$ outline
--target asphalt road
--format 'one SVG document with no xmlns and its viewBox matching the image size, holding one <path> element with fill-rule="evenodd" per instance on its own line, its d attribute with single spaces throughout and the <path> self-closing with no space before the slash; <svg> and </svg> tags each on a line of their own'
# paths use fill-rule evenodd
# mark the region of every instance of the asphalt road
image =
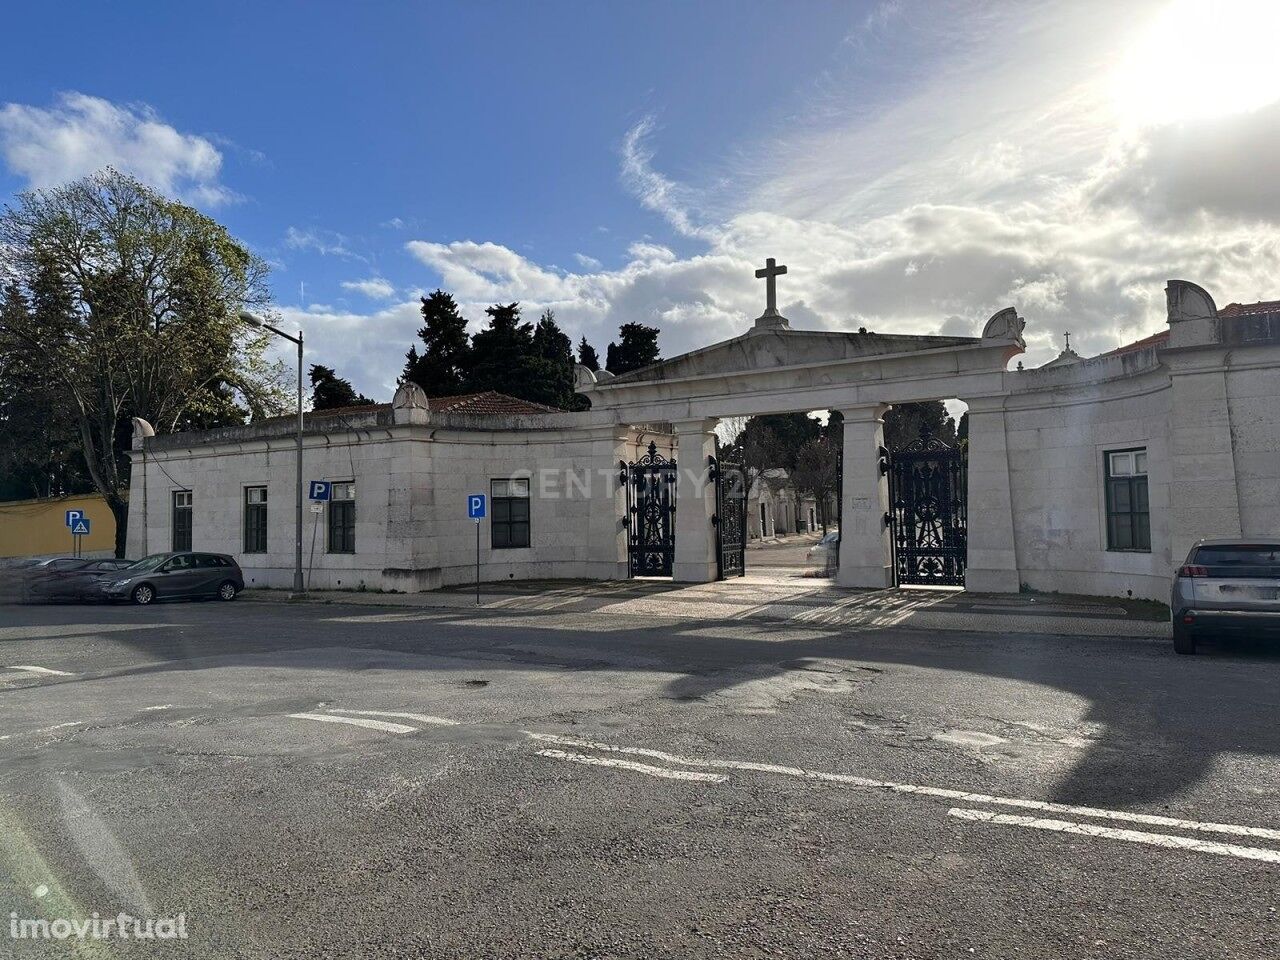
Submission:
<svg viewBox="0 0 1280 960">
<path fill-rule="evenodd" d="M 1280 652 L 1244 645 L 1179 659 L 1161 642 L 640 618 L 548 612 L 513 615 L 240 601 L 137 608 L 0 606 L 0 912 L 0 956 L 74 956 L 67 943 L 10 939 L 17 918 L 184 917 L 187 940 L 89 943 L 80 956 L 308 957 L 1276 957 L 1280 902 Z"/>
</svg>

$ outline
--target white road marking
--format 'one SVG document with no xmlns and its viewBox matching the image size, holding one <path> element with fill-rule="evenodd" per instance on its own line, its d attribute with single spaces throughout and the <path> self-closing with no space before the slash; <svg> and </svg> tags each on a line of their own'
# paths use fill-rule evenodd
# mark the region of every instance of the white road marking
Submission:
<svg viewBox="0 0 1280 960">
<path fill-rule="evenodd" d="M 417 728 L 407 725 L 357 717 L 345 717 L 327 714 L 299 713 L 289 715 L 290 718 L 332 723 L 341 723 L 354 726 L 378 730 L 389 733 L 402 734 L 417 732 Z"/>
<path fill-rule="evenodd" d="M 29 665 L 11 665 L 5 669 L 23 671 L 40 675 L 57 676 L 74 676 L 74 674 L 69 672 L 37 666 Z"/>
<path fill-rule="evenodd" d="M 1097 838 L 1104 838 L 1161 847 L 1180 849 L 1280 864 L 1280 850 L 1250 847 L 1185 837 L 1052 819 L 996 813 L 988 811 L 951 808 L 947 815 L 960 819 L 1066 833 Z"/>
<path fill-rule="evenodd" d="M 357 710 L 334 708 L 329 713 L 349 714 L 359 716 L 386 717 L 413 720 L 426 724 L 446 726 L 453 726 L 460 725 L 458 721 L 436 716 L 405 712 L 380 711 L 372 710 Z"/>
<path fill-rule="evenodd" d="M 898 793 L 1034 810 L 1042 812 L 1064 814 L 1202 832 L 1217 833 L 1280 841 L 1280 830 L 1232 824 L 1193 821 L 1164 816 L 990 795 L 952 789 L 891 782 L 850 775 L 821 772 L 797 767 L 741 761 L 692 758 L 640 747 L 629 747 L 526 731 L 526 735 L 536 740 L 560 745 L 647 757 L 682 766 L 740 770 L 776 774 L 814 781 L 835 783 L 863 788 L 883 789 Z"/>
<path fill-rule="evenodd" d="M 659 778 L 716 783 L 724 782 L 728 778 L 722 775 L 687 771 L 673 770 L 632 761 L 612 759 L 562 751 L 554 749 L 541 749 L 536 752 L 541 756 L 588 765 L 626 769 Z"/>
</svg>

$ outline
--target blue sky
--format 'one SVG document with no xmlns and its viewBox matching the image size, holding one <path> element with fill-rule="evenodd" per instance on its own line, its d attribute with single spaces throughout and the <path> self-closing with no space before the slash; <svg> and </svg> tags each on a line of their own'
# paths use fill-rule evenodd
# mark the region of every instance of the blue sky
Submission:
<svg viewBox="0 0 1280 960">
<path fill-rule="evenodd" d="M 667 355 L 743 332 L 763 302 L 751 269 L 770 254 L 790 266 L 779 300 L 794 326 L 972 333 L 993 310 L 1014 303 L 1028 320 L 1029 362 L 1051 358 L 1065 328 L 1082 351 L 1099 352 L 1159 325 L 1164 278 L 1180 274 L 1206 283 L 1222 303 L 1279 295 L 1280 205 L 1262 162 L 1280 143 L 1280 83 L 1264 69 L 1275 17 L 1272 4 L 1242 0 L 1134 0 L 1130 3 L 870 0 L 858 3 L 224 3 L 212 17 L 175 3 L 21 5 L 4 16 L 10 42 L 0 63 L 0 196 L 61 181 L 110 161 L 215 216 L 273 264 L 273 288 L 283 321 L 306 329 L 316 359 L 336 366 L 366 392 L 386 398 L 416 327 L 416 294 L 444 284 L 478 324 L 486 302 L 520 299 L 531 313 L 551 306 L 574 338 L 585 332 L 598 347 L 627 319 L 659 324 Z M 1168 53 L 1197 48 L 1199 79 Z"/>
</svg>

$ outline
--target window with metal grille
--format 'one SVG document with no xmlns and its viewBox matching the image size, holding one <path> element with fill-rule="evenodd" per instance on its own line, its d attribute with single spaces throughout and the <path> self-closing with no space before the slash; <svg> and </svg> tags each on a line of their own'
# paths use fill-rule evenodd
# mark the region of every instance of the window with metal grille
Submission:
<svg viewBox="0 0 1280 960">
<path fill-rule="evenodd" d="M 1126 450 L 1106 452 L 1106 497 L 1108 549 L 1119 551 L 1151 551 L 1147 466 L 1147 452 L 1144 447 Z"/>
<path fill-rule="evenodd" d="M 336 482 L 331 485 L 331 497 L 328 510 L 328 553 L 355 553 L 355 521 L 356 515 L 355 482 Z"/>
<path fill-rule="evenodd" d="M 192 490 L 177 490 L 172 492 L 172 551 L 188 551 L 192 549 L 192 525 L 193 521 L 192 504 Z"/>
<path fill-rule="evenodd" d="M 524 548 L 530 546 L 530 503 L 528 479 L 511 479 L 507 480 L 492 480 L 490 493 L 492 509 L 491 525 L 491 544 L 493 549 Z"/>
<path fill-rule="evenodd" d="M 243 549 L 245 553 L 267 553 L 267 486 L 245 487 L 244 522 L 244 542 Z"/>
</svg>

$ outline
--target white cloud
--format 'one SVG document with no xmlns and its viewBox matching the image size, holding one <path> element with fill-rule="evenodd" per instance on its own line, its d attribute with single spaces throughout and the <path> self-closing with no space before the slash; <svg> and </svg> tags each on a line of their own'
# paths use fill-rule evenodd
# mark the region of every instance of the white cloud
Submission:
<svg viewBox="0 0 1280 960">
<path fill-rule="evenodd" d="M 589 270 L 599 270 L 602 266 L 601 261 L 593 257 L 580 253 L 575 253 L 574 258 L 579 265 Z"/>
<path fill-rule="evenodd" d="M 661 215 L 680 234 L 687 237 L 709 239 L 714 237 L 715 229 L 696 224 L 689 210 L 689 193 L 686 188 L 657 172 L 652 165 L 654 154 L 648 142 L 656 127 L 655 118 L 650 115 L 637 122 L 624 137 L 622 152 L 622 181 L 645 207 Z"/>
<path fill-rule="evenodd" d="M 380 277 L 371 277 L 371 278 L 355 281 L 345 281 L 341 283 L 342 288 L 360 293 L 371 299 L 389 299 L 395 295 L 395 287 L 388 281 Z"/>
<path fill-rule="evenodd" d="M 238 198 L 219 181 L 223 155 L 208 138 L 182 133 L 162 120 L 148 105 L 118 105 L 104 99 L 74 92 L 62 93 L 50 109 L 8 102 L 0 110 L 0 152 L 8 168 L 36 188 L 51 187 L 112 165 L 164 193 L 212 206 Z"/>
<path fill-rule="evenodd" d="M 296 250 L 309 250 L 324 256 L 334 256 L 342 258 L 365 261 L 367 258 L 350 250 L 349 239 L 339 232 L 317 228 L 301 228 L 290 226 L 286 230 L 284 241 L 286 247 Z"/>
</svg>

